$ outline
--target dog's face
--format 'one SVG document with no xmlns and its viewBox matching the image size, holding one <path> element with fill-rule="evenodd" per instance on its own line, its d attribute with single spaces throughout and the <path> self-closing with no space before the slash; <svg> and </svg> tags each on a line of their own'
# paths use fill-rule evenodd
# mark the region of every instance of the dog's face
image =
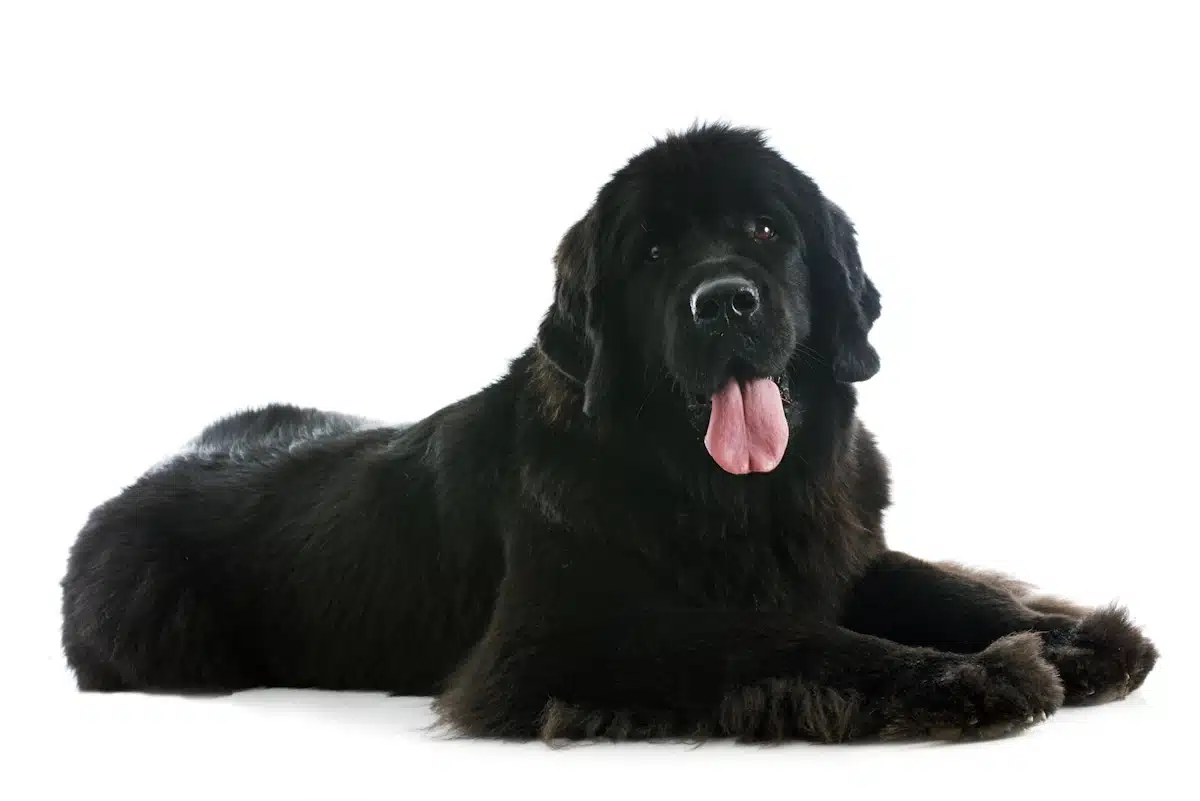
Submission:
<svg viewBox="0 0 1200 801">
<path fill-rule="evenodd" d="M 542 326 L 540 347 L 566 373 L 585 383 L 585 409 L 590 414 L 620 413 L 620 395 L 641 400 L 666 378 L 675 407 L 701 431 L 710 454 L 725 471 L 737 474 L 771 471 L 783 458 L 790 432 L 802 415 L 791 400 L 798 381 L 864 381 L 878 369 L 878 359 L 865 337 L 879 310 L 878 292 L 862 272 L 848 219 L 822 196 L 816 185 L 768 146 L 757 131 L 712 126 L 673 135 L 636 156 L 602 188 L 592 209 L 565 237 L 558 253 L 558 299 Z"/>
</svg>

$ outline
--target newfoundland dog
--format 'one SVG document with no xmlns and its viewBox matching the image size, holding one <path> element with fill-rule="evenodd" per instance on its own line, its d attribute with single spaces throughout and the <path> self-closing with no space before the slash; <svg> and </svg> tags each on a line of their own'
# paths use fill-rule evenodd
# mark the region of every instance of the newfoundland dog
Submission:
<svg viewBox="0 0 1200 801">
<path fill-rule="evenodd" d="M 958 738 L 1001 735 L 1043 719 L 1061 706 L 1122 698 L 1140 686 L 1158 658 L 1155 648 L 1115 605 L 1093 610 L 1044 596 L 1005 576 L 922 560 L 888 548 L 880 524 L 890 494 L 887 467 L 872 436 L 855 415 L 855 384 L 875 376 L 881 361 L 868 336 L 881 311 L 879 292 L 862 268 L 849 218 L 754 129 L 700 124 L 660 139 L 617 171 L 557 247 L 555 297 L 532 344 L 497 382 L 409 427 L 278 404 L 224 418 L 92 513 L 71 551 L 63 586 L 63 647 L 81 690 L 218 693 L 270 686 L 434 695 L 440 723 L 462 736 L 559 739 L 632 738 L 842 741 L 879 736 Z"/>
</svg>

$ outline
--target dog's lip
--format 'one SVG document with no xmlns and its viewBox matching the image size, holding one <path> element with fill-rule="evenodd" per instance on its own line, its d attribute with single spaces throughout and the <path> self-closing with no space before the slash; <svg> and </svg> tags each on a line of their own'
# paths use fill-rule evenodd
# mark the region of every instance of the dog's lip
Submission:
<svg viewBox="0 0 1200 801">
<path fill-rule="evenodd" d="M 766 376 L 749 375 L 744 377 L 736 375 L 729 376 L 741 382 L 759 378 L 768 377 L 779 387 L 784 407 L 790 406 L 792 402 L 789 385 L 786 374 Z M 712 396 L 693 392 L 688 394 L 689 404 L 695 407 L 711 406 Z"/>
</svg>

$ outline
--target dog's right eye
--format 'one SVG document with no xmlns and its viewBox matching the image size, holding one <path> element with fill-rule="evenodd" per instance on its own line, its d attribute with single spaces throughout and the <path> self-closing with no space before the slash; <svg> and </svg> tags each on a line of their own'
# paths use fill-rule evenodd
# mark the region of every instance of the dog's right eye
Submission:
<svg viewBox="0 0 1200 801">
<path fill-rule="evenodd" d="M 657 245 L 651 245 L 646 252 L 646 257 L 647 261 L 654 262 L 659 261 L 662 257 L 662 249 Z"/>
</svg>

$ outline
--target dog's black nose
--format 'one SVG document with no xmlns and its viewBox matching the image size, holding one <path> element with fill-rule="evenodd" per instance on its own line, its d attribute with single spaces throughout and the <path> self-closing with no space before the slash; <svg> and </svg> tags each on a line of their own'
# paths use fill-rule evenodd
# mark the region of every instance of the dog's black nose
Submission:
<svg viewBox="0 0 1200 801">
<path fill-rule="evenodd" d="M 727 276 L 707 280 L 695 289 L 690 299 L 690 306 L 694 321 L 699 325 L 709 325 L 723 320 L 733 322 L 740 318 L 748 318 L 758 309 L 760 302 L 758 289 L 752 282 L 743 277 Z"/>
</svg>

